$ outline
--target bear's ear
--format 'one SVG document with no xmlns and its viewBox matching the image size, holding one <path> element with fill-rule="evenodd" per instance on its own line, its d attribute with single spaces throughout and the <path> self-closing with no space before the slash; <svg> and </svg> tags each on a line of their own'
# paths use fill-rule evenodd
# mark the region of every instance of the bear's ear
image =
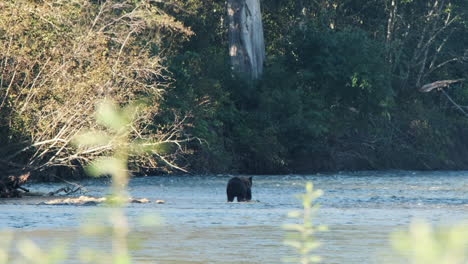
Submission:
<svg viewBox="0 0 468 264">
<path fill-rule="evenodd" d="M 248 179 L 252 186 L 252 178 L 254 177 L 250 176 Z"/>
</svg>

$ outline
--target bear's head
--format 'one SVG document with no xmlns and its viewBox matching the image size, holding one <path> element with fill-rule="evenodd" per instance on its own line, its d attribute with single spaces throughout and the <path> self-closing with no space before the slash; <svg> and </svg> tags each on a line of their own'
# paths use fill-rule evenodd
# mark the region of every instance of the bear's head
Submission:
<svg viewBox="0 0 468 264">
<path fill-rule="evenodd" d="M 246 186 L 247 187 L 250 189 L 252 186 L 252 176 L 248 177 L 247 179 L 247 177 L 243 177 L 241 178 L 244 183 Z"/>
</svg>

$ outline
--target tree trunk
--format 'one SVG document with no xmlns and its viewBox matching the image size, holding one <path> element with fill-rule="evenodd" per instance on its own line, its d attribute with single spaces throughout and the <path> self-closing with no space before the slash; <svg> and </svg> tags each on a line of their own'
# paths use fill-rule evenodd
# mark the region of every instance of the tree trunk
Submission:
<svg viewBox="0 0 468 264">
<path fill-rule="evenodd" d="M 260 4 L 259 0 L 228 0 L 229 35 L 229 52 L 231 60 L 231 66 L 233 71 L 243 74 L 252 79 L 259 79 L 263 71 L 263 65 L 265 58 L 265 48 Z"/>
</svg>

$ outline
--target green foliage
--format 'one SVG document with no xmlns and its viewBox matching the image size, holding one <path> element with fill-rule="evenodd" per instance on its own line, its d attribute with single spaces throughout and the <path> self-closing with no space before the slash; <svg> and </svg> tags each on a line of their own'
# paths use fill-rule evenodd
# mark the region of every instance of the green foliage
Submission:
<svg viewBox="0 0 468 264">
<path fill-rule="evenodd" d="M 167 109 L 166 121 L 175 113 L 190 113 L 191 127 L 186 130 L 201 139 L 203 143 L 190 145 L 195 155 L 187 158 L 193 169 L 205 172 L 239 171 L 249 173 L 309 172 L 315 170 L 404 168 L 411 169 L 462 168 L 467 161 L 454 153 L 460 153 L 467 147 L 461 131 L 466 122 L 459 118 L 459 113 L 437 94 L 420 94 L 417 85 L 434 80 L 466 77 L 467 17 L 466 1 L 454 1 L 437 10 L 436 1 L 397 1 L 398 9 L 394 10 L 391 4 L 371 0 L 364 3 L 349 1 L 299 1 L 281 0 L 262 2 L 267 51 L 267 62 L 262 80 L 250 84 L 231 75 L 227 55 L 226 26 L 223 21 L 222 1 L 175 1 L 186 11 L 177 13 L 197 36 L 180 46 L 180 52 L 173 54 L 168 62 L 176 82 L 163 108 Z M 468 102 L 464 87 L 456 87 L 453 91 L 461 104 Z M 392 12 L 396 12 L 394 24 L 388 25 Z M 448 18 L 455 18 L 450 24 L 444 25 Z M 430 11 L 435 15 L 426 20 Z"/>
<path fill-rule="evenodd" d="M 311 255 L 312 251 L 316 251 L 320 244 L 315 236 L 316 233 L 322 231 L 326 231 L 328 227 L 322 226 L 316 226 L 313 221 L 314 218 L 319 208 L 319 204 L 315 203 L 316 199 L 323 195 L 323 191 L 313 189 L 313 184 L 309 182 L 306 185 L 306 193 L 297 196 L 302 201 L 303 211 L 291 211 L 287 216 L 294 219 L 300 219 L 302 223 L 298 224 L 288 224 L 282 227 L 288 231 L 284 243 L 289 246 L 293 247 L 297 252 L 300 257 L 298 258 L 288 258 L 284 260 L 289 263 L 299 263 L 304 264 L 321 262 L 321 258 L 316 255 Z"/>
<path fill-rule="evenodd" d="M 436 230 L 429 224 L 423 221 L 414 221 L 410 226 L 408 231 L 400 231 L 392 234 L 391 239 L 394 249 L 408 260 L 408 263 L 419 264 L 463 264 L 468 262 L 468 226 L 464 225 L 454 226 L 449 228 Z"/>
<path fill-rule="evenodd" d="M 16 245 L 17 249 L 17 255 L 13 256 L 10 255 L 10 249 L 13 244 L 14 234 L 13 232 L 2 232 L 1 234 L 3 239 L 0 245 L 0 264 L 19 263 L 44 264 L 52 264 L 61 263 L 66 260 L 68 247 L 65 244 L 55 245 L 52 246 L 49 251 L 45 251 L 38 246 L 37 244 L 30 240 L 24 239 L 20 240 Z"/>
<path fill-rule="evenodd" d="M 160 50 L 168 49 L 170 38 L 183 40 L 194 33 L 151 1 L 144 0 L 132 1 L 90 1 L 86 0 L 70 1 L 49 0 L 41 1 L 16 0 L 12 1 L 0 1 L 0 113 L 0 132 L 8 133 L 9 144 L 0 150 L 16 153 L 6 161 L 18 160 L 18 167 L 27 164 L 32 169 L 83 164 L 102 154 L 91 151 L 82 156 L 69 142 L 83 129 L 98 129 L 99 125 L 122 125 L 133 116 L 125 116 L 121 121 L 115 116 L 110 116 L 98 123 L 94 122 L 94 108 L 98 101 L 107 98 L 123 104 L 143 98 L 147 101 L 144 113 L 140 112 L 136 120 L 132 137 L 156 140 L 165 133 L 157 128 L 148 131 L 158 113 L 162 97 L 169 83 L 169 77 L 163 64 L 164 54 L 156 51 L 155 46 Z M 146 161 L 138 167 L 152 167 Z"/>
<path fill-rule="evenodd" d="M 314 22 L 307 26 L 305 31 L 299 30 L 294 39 L 296 44 L 291 46 L 291 53 L 296 55 L 288 61 L 300 75 L 298 84 L 313 91 L 320 91 L 321 95 L 328 105 L 341 109 L 352 107 L 362 114 L 366 114 L 382 110 L 386 103 L 392 99 L 389 70 L 385 58 L 385 49 L 383 44 L 370 38 L 368 33 L 356 28 L 347 28 L 342 31 L 336 31 L 318 26 Z"/>
</svg>

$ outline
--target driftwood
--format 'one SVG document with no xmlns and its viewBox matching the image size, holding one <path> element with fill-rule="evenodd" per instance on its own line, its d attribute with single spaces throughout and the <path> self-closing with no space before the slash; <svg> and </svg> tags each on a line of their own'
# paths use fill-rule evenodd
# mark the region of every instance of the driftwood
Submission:
<svg viewBox="0 0 468 264">
<path fill-rule="evenodd" d="M 78 192 L 83 193 L 88 191 L 83 187 L 76 187 L 74 188 L 70 186 L 66 186 L 50 192 L 32 192 L 28 190 L 27 192 L 22 193 L 23 196 L 34 197 L 43 197 L 62 196 L 71 195 L 76 193 Z"/>
<path fill-rule="evenodd" d="M 57 199 L 39 203 L 39 205 L 96 205 L 101 204 L 107 202 L 111 202 L 113 201 L 105 197 L 98 198 L 96 197 L 85 196 L 81 196 L 79 197 L 71 198 Z M 148 199 L 144 198 L 141 199 L 129 198 L 127 203 L 150 203 L 152 202 Z M 162 204 L 166 202 L 162 200 L 156 200 L 155 203 Z"/>
<path fill-rule="evenodd" d="M 12 198 L 21 197 L 22 192 L 29 192 L 29 190 L 25 188 L 21 187 L 29 178 L 30 176 L 30 172 L 28 172 L 23 174 L 17 175 L 11 175 L 1 178 L 0 179 L 0 198 Z"/>
<path fill-rule="evenodd" d="M 45 197 L 49 196 L 48 193 L 42 192 L 33 192 L 31 191 L 29 192 L 21 194 L 25 197 Z"/>
<path fill-rule="evenodd" d="M 63 192 L 66 195 L 70 195 L 75 193 L 79 191 L 82 191 L 82 187 L 80 186 L 76 186 L 75 188 L 68 186 L 64 187 L 63 187 L 55 191 L 51 192 L 48 193 L 48 196 L 54 196 L 58 194 Z"/>
<path fill-rule="evenodd" d="M 87 192 L 87 189 L 83 186 L 79 184 L 67 181 L 59 177 L 53 176 L 69 185 L 58 189 L 58 190 L 47 193 L 43 193 L 31 192 L 27 189 L 21 186 L 27 182 L 30 178 L 32 172 L 23 173 L 21 174 L 17 172 L 10 172 L 5 176 L 0 174 L 0 198 L 18 198 L 24 196 L 54 196 L 60 194 L 69 195 L 74 194 L 78 192 L 83 193 Z"/>
</svg>

